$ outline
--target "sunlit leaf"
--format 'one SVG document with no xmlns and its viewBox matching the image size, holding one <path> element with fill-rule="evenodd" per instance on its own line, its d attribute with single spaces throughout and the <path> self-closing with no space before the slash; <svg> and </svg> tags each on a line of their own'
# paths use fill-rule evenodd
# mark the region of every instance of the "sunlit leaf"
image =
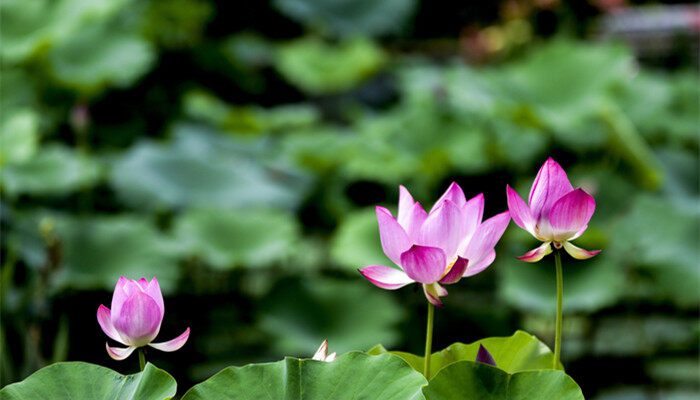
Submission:
<svg viewBox="0 0 700 400">
<path fill-rule="evenodd" d="M 30 110 L 23 110 L 21 111 L 16 111 L 5 118 L 0 124 L 0 142 L 2 142 L 2 148 L 0 148 L 0 166 L 7 164 L 20 163 L 30 160 L 37 150 L 38 144 L 38 115 Z"/>
</svg>

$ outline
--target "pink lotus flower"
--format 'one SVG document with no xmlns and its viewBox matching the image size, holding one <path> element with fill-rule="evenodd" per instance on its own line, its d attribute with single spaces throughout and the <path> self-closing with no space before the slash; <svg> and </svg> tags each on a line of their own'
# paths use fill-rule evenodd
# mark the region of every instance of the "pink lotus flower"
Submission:
<svg viewBox="0 0 700 400">
<path fill-rule="evenodd" d="M 181 335 L 167 342 L 151 343 L 159 332 L 164 313 L 164 302 L 157 279 L 153 278 L 149 283 L 144 277 L 137 281 L 121 277 L 116 285 L 111 304 L 111 310 L 102 305 L 98 308 L 97 315 L 98 322 L 106 335 L 116 341 L 129 347 L 124 348 L 106 346 L 109 356 L 116 360 L 122 360 L 128 357 L 136 348 L 148 345 L 162 351 L 170 352 L 180 349 L 188 339 L 190 331 L 189 327 Z"/>
<path fill-rule="evenodd" d="M 515 223 L 538 239 L 544 242 L 541 246 L 530 251 L 518 259 L 529 262 L 536 262 L 552 252 L 551 243 L 557 248 L 563 247 L 573 257 L 579 259 L 588 259 L 598 254 L 600 250 L 588 251 L 573 245 L 569 242 L 579 237 L 584 233 L 595 210 L 595 200 L 581 188 L 574 190 L 565 172 L 557 162 L 550 157 L 539 171 L 532 186 L 529 196 L 529 207 L 514 190 L 507 186 L 507 199 L 510 212 Z"/>
<path fill-rule="evenodd" d="M 319 348 L 312 358 L 314 360 L 329 362 L 330 362 L 334 361 L 337 357 L 336 353 L 334 352 L 329 355 L 327 354 L 328 348 L 328 341 L 324 340 Z"/>
<path fill-rule="evenodd" d="M 430 213 L 426 213 L 419 203 L 414 201 L 407 189 L 401 185 L 397 219 L 394 218 L 389 210 L 383 207 L 376 207 L 376 211 L 383 251 L 400 269 L 379 265 L 368 266 L 359 270 L 369 281 L 380 288 L 394 290 L 414 282 L 422 284 L 426 298 L 434 305 L 441 306 L 440 297 L 447 295 L 447 291 L 440 285 L 457 283 L 462 277 L 475 275 L 489 266 L 495 259 L 495 245 L 503 234 L 510 220 L 509 212 L 504 212 L 482 222 L 484 206 L 484 196 L 480 194 L 467 201 L 461 188 L 454 182 L 435 204 Z"/>
</svg>

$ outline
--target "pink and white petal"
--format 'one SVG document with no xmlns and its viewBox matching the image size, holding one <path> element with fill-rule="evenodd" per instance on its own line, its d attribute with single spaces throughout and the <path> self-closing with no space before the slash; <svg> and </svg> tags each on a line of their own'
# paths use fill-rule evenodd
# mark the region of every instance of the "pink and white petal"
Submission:
<svg viewBox="0 0 700 400">
<path fill-rule="evenodd" d="M 589 259 L 593 257 L 601 252 L 600 250 L 589 251 L 578 247 L 574 245 L 567 241 L 563 243 L 563 246 L 569 255 L 576 259 L 583 260 Z"/>
<path fill-rule="evenodd" d="M 118 315 L 122 305 L 128 297 L 124 288 L 129 281 L 128 279 L 123 276 L 121 276 L 118 281 L 114 290 L 111 305 L 111 309 L 112 315 Z"/>
<path fill-rule="evenodd" d="M 313 360 L 324 361 L 325 361 L 327 354 L 328 347 L 328 343 L 327 340 L 324 340 L 312 358 Z"/>
<path fill-rule="evenodd" d="M 550 157 L 544 164 L 539 171 L 530 191 L 529 204 L 533 219 L 538 222 L 543 218 L 548 218 L 550 210 L 556 201 L 573 190 L 573 188 L 563 168 L 555 161 Z"/>
<path fill-rule="evenodd" d="M 126 348 L 114 347 L 110 347 L 108 343 L 106 343 L 106 347 L 108 354 L 112 359 L 117 360 L 125 360 L 128 356 L 132 354 L 136 347 L 132 346 Z"/>
<path fill-rule="evenodd" d="M 567 240 L 571 241 L 574 240 L 578 238 L 587 230 L 588 226 L 589 225 L 585 225 L 584 227 L 577 232 L 570 238 Z"/>
<path fill-rule="evenodd" d="M 462 223 L 464 219 L 461 210 L 450 200 L 444 200 L 440 206 L 430 213 L 421 227 L 419 244 L 443 249 L 446 257 L 452 259 L 456 254 L 463 237 L 464 227 Z"/>
<path fill-rule="evenodd" d="M 560 199 L 552 206 L 549 216 L 549 220 L 552 230 L 554 240 L 558 242 L 562 242 L 570 239 L 583 228 L 588 224 L 595 210 L 595 202 L 592 196 L 591 196 L 582 189 L 579 188 L 567 194 Z"/>
<path fill-rule="evenodd" d="M 446 261 L 445 254 L 441 248 L 417 245 L 413 245 L 412 247 L 401 255 L 401 265 L 405 273 L 414 281 L 427 284 L 431 284 L 437 282 L 442 276 L 446 267 Z"/>
<path fill-rule="evenodd" d="M 446 284 L 452 284 L 458 282 L 462 277 L 469 263 L 467 259 L 460 257 L 458 257 L 454 264 L 450 269 L 439 281 L 439 283 Z"/>
<path fill-rule="evenodd" d="M 507 204 L 513 220 L 518 226 L 532 234 L 535 235 L 534 228 L 536 224 L 536 221 L 532 215 L 530 208 L 520 196 L 507 184 Z"/>
<path fill-rule="evenodd" d="M 441 205 L 444 200 L 449 200 L 454 203 L 457 207 L 462 208 L 466 202 L 466 199 L 463 191 L 459 185 L 455 182 L 452 182 L 451 184 L 445 192 L 436 202 L 432 208 L 430 212 L 431 213 L 437 209 Z"/>
<path fill-rule="evenodd" d="M 481 272 L 491 265 L 495 259 L 496 255 L 495 250 L 491 250 L 485 257 L 473 264 L 468 265 L 467 269 L 463 272 L 463 277 L 467 277 L 475 275 Z"/>
<path fill-rule="evenodd" d="M 334 361 L 337 357 L 337 353 L 336 352 L 332 352 L 334 353 L 329 354 L 325 359 L 326 362 L 330 362 Z"/>
<path fill-rule="evenodd" d="M 385 255 L 398 265 L 400 265 L 400 255 L 407 250 L 411 244 L 407 234 L 392 215 L 388 209 L 377 206 L 376 211 L 381 242 Z"/>
<path fill-rule="evenodd" d="M 541 260 L 545 256 L 552 252 L 551 246 L 551 242 L 545 242 L 540 246 L 528 252 L 524 255 L 520 257 L 515 257 L 521 261 L 532 262 L 536 262 Z"/>
<path fill-rule="evenodd" d="M 399 187 L 399 199 L 397 217 L 397 221 L 403 226 L 412 210 L 415 202 L 409 191 L 401 184 Z"/>
<path fill-rule="evenodd" d="M 119 314 L 113 317 L 114 326 L 120 334 L 125 343 L 134 346 L 142 346 L 148 344 L 155 338 L 159 331 L 163 316 L 157 303 L 148 295 L 144 292 L 139 291 L 134 293 L 125 301 Z"/>
<path fill-rule="evenodd" d="M 123 344 L 125 344 L 113 324 L 110 310 L 106 307 L 104 305 L 100 305 L 97 312 L 97 319 L 100 326 L 105 334 L 112 339 Z"/>
<path fill-rule="evenodd" d="M 506 211 L 490 218 L 480 225 L 477 229 L 472 238 L 467 246 L 463 256 L 470 260 L 480 260 L 487 256 L 489 252 L 493 249 L 504 233 L 510 221 L 510 212 Z"/>
<path fill-rule="evenodd" d="M 461 246 L 464 246 L 457 251 L 459 255 L 465 248 L 476 229 L 482 223 L 485 202 L 483 194 L 479 194 L 468 201 L 466 203 L 461 209 L 464 220 L 463 225 L 463 236 Z"/>
<path fill-rule="evenodd" d="M 416 202 L 404 222 L 399 221 L 404 230 L 407 234 L 410 242 L 415 243 L 420 239 L 420 230 L 423 224 L 428 216 L 420 204 L 421 203 Z"/>
<path fill-rule="evenodd" d="M 395 268 L 378 265 L 371 265 L 358 270 L 359 272 L 373 284 L 381 288 L 391 290 L 397 289 L 414 282 L 406 273 Z"/>
<path fill-rule="evenodd" d="M 149 282 L 148 280 L 144 278 L 140 278 L 137 282 L 141 290 L 145 292 L 148 286 Z"/>
<path fill-rule="evenodd" d="M 438 283 L 434 283 L 436 284 L 431 285 L 438 297 L 448 296 L 448 291 L 442 286 Z"/>
<path fill-rule="evenodd" d="M 422 286 L 423 286 L 424 293 L 428 301 L 435 306 L 440 307 L 444 304 L 440 301 L 439 297 L 434 288 L 430 285 L 423 284 Z"/>
<path fill-rule="evenodd" d="M 173 339 L 167 342 L 151 343 L 148 344 L 149 346 L 164 352 L 172 352 L 177 350 L 184 346 L 188 339 L 190 334 L 190 328 L 188 327 L 184 333 Z"/>
<path fill-rule="evenodd" d="M 145 291 L 158 305 L 160 309 L 162 314 L 164 314 L 164 303 L 162 293 L 160 288 L 159 283 L 155 276 L 148 284 Z"/>
</svg>

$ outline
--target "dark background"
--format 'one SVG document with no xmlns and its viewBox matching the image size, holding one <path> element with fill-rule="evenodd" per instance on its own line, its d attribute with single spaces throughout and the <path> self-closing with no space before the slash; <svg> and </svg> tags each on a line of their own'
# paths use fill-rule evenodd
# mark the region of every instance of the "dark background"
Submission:
<svg viewBox="0 0 700 400">
<path fill-rule="evenodd" d="M 575 187 L 582 186 L 596 198 L 597 208 L 586 234 L 575 242 L 582 247 L 604 251 L 585 263 L 564 257 L 565 308 L 563 362 L 588 399 L 697 399 L 698 388 L 698 214 L 698 31 L 700 20 L 697 6 L 654 2 L 541 0 L 493 2 L 374 0 L 282 0 L 266 2 L 159 0 L 4 0 L 0 5 L 2 43 L 0 161 L 2 176 L 1 385 L 20 380 L 50 362 L 81 359 L 131 374 L 138 368 L 135 356 L 120 362 L 109 359 L 95 315 L 99 304 L 109 305 L 117 277 L 159 277 L 167 307 L 159 340 L 167 340 L 192 327 L 189 343 L 176 353 L 149 352 L 148 359 L 177 378 L 180 393 L 226 366 L 311 355 L 325 337 L 333 351 L 365 350 L 380 342 L 388 348 L 421 353 L 423 345 L 425 302 L 417 284 L 390 293 L 370 285 L 355 269 L 372 264 L 391 264 L 381 252 L 373 206 L 395 207 L 401 183 L 427 208 L 455 180 L 469 197 L 484 192 L 487 218 L 506 209 L 505 184 L 525 195 L 538 168 L 550 154 L 565 167 Z M 437 315 L 434 348 L 527 330 L 551 345 L 554 331 L 554 279 L 552 258 L 531 265 L 514 259 L 538 244 L 512 222 L 489 269 L 452 287 Z"/>
</svg>

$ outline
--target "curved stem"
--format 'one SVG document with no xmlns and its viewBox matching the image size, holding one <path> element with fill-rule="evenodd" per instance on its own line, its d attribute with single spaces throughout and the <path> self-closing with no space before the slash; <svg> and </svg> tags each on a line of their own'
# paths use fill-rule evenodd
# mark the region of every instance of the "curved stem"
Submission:
<svg viewBox="0 0 700 400">
<path fill-rule="evenodd" d="M 139 363 L 141 372 L 142 371 L 144 370 L 146 364 L 145 353 L 144 349 L 140 347 L 138 349 Z"/>
<path fill-rule="evenodd" d="M 430 368 L 431 356 L 432 340 L 433 332 L 434 310 L 434 305 L 429 302 L 428 305 L 427 328 L 426 333 L 425 356 L 424 361 L 424 375 L 428 381 L 430 378 Z"/>
<path fill-rule="evenodd" d="M 563 318 L 562 306 L 563 292 L 563 277 L 560 251 L 557 249 L 554 253 L 556 270 L 557 292 L 557 308 L 556 323 L 555 344 L 555 348 L 553 364 L 553 369 L 557 369 L 560 361 L 561 349 L 562 320 Z"/>
</svg>

